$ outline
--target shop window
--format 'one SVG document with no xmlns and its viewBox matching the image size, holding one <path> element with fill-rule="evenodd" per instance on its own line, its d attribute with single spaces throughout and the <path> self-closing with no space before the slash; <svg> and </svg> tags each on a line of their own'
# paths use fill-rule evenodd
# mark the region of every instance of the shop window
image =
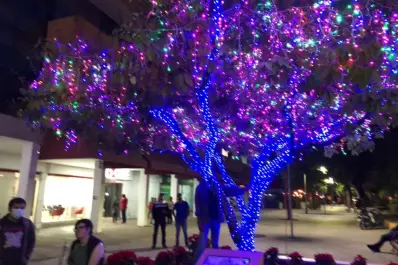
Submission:
<svg viewBox="0 0 398 265">
<path fill-rule="evenodd" d="M 91 212 L 91 208 L 93 192 L 93 180 L 88 178 L 60 177 L 52 176 L 48 176 L 45 187 L 45 190 L 42 213 L 42 222 L 52 222 L 69 221 L 84 218 L 88 218 Z"/>
</svg>

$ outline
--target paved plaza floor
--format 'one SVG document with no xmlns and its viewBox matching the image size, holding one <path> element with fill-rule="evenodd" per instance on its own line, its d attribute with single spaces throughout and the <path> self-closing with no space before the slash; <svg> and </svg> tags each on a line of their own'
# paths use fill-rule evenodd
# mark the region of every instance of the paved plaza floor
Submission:
<svg viewBox="0 0 398 265">
<path fill-rule="evenodd" d="M 300 211 L 294 211 L 294 239 L 290 239 L 290 229 L 289 222 L 285 220 L 285 211 L 263 211 L 256 235 L 256 246 L 258 251 L 263 251 L 270 247 L 278 247 L 281 253 L 289 253 L 297 250 L 306 257 L 310 258 L 317 253 L 331 253 L 338 261 L 351 261 L 355 255 L 359 254 L 367 258 L 369 263 L 376 264 L 386 264 L 391 261 L 398 261 L 398 257 L 391 253 L 391 246 L 387 243 L 382 250 L 387 253 L 372 253 L 366 248 L 366 244 L 376 242 L 380 235 L 388 230 L 374 230 L 364 231 L 360 230 L 356 222 L 355 215 L 341 212 L 330 212 L 326 214 L 315 212 L 307 215 Z M 137 255 L 155 257 L 159 250 L 151 250 L 152 238 L 152 227 L 137 227 L 133 219 L 126 224 L 114 224 L 107 218 L 104 222 L 104 231 L 98 235 L 103 241 L 105 245 L 106 252 L 110 253 L 119 250 L 130 249 L 136 251 Z M 37 237 L 37 246 L 32 258 L 31 265 L 50 265 L 57 264 L 65 243 L 70 243 L 74 238 L 72 225 L 67 227 L 50 228 L 39 230 Z M 221 232 L 220 244 L 233 246 L 227 227 L 224 225 Z M 175 228 L 170 224 L 167 228 L 167 243 L 171 248 L 175 243 Z M 197 233 L 195 218 L 189 221 L 189 234 Z"/>
</svg>

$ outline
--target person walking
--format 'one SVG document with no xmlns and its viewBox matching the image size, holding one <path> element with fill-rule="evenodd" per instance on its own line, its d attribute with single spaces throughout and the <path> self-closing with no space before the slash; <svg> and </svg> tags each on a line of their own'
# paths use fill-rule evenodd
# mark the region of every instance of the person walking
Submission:
<svg viewBox="0 0 398 265">
<path fill-rule="evenodd" d="M 94 236 L 93 235 L 93 226 L 92 222 L 88 219 L 81 219 L 76 222 L 74 228 L 76 239 L 72 244 L 70 249 L 70 253 L 68 259 L 68 265 L 104 265 L 104 246 L 101 240 Z"/>
<path fill-rule="evenodd" d="M 163 248 L 167 248 L 166 243 L 166 218 L 168 214 L 168 204 L 164 202 L 164 194 L 160 192 L 159 196 L 158 201 L 153 204 L 152 211 L 152 215 L 154 222 L 154 227 L 153 240 L 152 249 L 156 249 L 157 241 L 157 236 L 160 225 L 162 236 L 162 246 Z"/>
<path fill-rule="evenodd" d="M 30 258 L 34 248 L 36 239 L 34 226 L 31 221 L 23 216 L 26 205 L 26 202 L 23 198 L 17 197 L 10 200 L 8 206 L 8 213 L 4 217 L 0 219 L 0 265 L 24 265 L 28 264 Z"/>
<path fill-rule="evenodd" d="M 126 211 L 128 203 L 128 199 L 127 199 L 125 194 L 123 194 L 121 199 L 120 200 L 120 208 L 122 215 L 122 223 L 125 224 L 126 222 Z"/>
<path fill-rule="evenodd" d="M 182 195 L 180 192 L 177 196 L 177 201 L 174 206 L 173 215 L 175 210 L 175 215 L 176 235 L 176 246 L 179 246 L 180 232 L 181 228 L 182 228 L 184 236 L 185 246 L 188 247 L 188 243 L 187 226 L 187 219 L 190 213 L 190 208 L 188 203 L 182 199 Z"/>
<path fill-rule="evenodd" d="M 171 196 L 168 202 L 168 209 L 167 222 L 168 224 L 172 224 L 173 220 L 172 219 L 174 208 L 173 196 L 172 198 Z"/>
</svg>

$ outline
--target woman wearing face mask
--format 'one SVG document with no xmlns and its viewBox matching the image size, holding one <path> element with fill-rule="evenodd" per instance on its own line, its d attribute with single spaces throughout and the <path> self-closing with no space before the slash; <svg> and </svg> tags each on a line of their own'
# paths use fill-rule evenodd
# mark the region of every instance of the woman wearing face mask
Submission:
<svg viewBox="0 0 398 265">
<path fill-rule="evenodd" d="M 103 244 L 101 240 L 92 235 L 93 226 L 92 222 L 88 219 L 82 219 L 76 222 L 74 231 L 77 239 L 72 243 L 68 260 L 68 265 L 100 265 L 104 264 L 104 248 Z"/>
<path fill-rule="evenodd" d="M 26 265 L 28 262 L 35 245 L 35 231 L 33 223 L 28 219 L 23 217 L 26 205 L 26 201 L 22 198 L 17 197 L 12 199 L 9 203 L 9 212 L 7 215 L 0 219 L 0 265 Z"/>
</svg>

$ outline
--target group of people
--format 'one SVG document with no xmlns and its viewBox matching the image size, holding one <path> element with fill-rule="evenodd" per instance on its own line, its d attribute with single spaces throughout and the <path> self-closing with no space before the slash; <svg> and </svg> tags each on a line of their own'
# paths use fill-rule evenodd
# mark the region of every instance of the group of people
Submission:
<svg viewBox="0 0 398 265">
<path fill-rule="evenodd" d="M 36 239 L 34 226 L 30 219 L 24 217 L 26 202 L 23 198 L 16 197 L 9 201 L 8 207 L 9 213 L 0 219 L 0 265 L 27 265 L 35 246 Z M 201 181 L 196 190 L 195 202 L 198 227 L 200 233 L 200 237 L 194 258 L 198 259 L 206 247 L 209 233 L 211 234 L 212 248 L 219 248 L 218 242 L 220 233 L 220 226 L 224 219 L 222 211 L 220 210 L 218 198 L 213 191 L 209 189 L 205 183 Z M 91 221 L 87 219 L 81 219 L 76 222 L 74 229 L 76 239 L 72 244 L 68 256 L 68 265 L 100 265 L 104 264 L 104 246 L 100 239 L 93 235 L 93 225 Z M 162 246 L 166 249 L 166 229 L 167 217 L 169 214 L 169 203 L 164 201 L 164 194 L 161 193 L 157 201 L 153 201 L 151 211 L 154 222 L 153 242 L 152 247 L 156 248 L 158 229 L 161 228 L 162 238 Z M 176 234 L 176 245 L 179 245 L 180 235 L 181 228 L 183 230 L 185 245 L 188 246 L 187 225 L 187 220 L 190 213 L 190 208 L 188 203 L 182 199 L 182 194 L 177 194 L 177 201 L 173 206 L 172 214 L 175 216 Z M 374 252 L 379 252 L 383 244 L 388 241 L 398 240 L 398 227 L 381 237 L 379 241 L 375 244 L 367 246 Z M 125 202 L 125 210 L 127 207 L 127 198 L 122 195 L 122 201 Z"/>
<path fill-rule="evenodd" d="M 149 207 L 150 211 L 151 220 L 153 220 L 154 228 L 152 248 L 155 249 L 157 244 L 157 237 L 160 226 L 162 237 L 162 244 L 163 248 L 167 248 L 166 243 L 166 224 L 172 224 L 172 216 L 174 216 L 176 228 L 176 244 L 178 247 L 179 243 L 181 229 L 183 230 L 185 245 L 188 246 L 187 222 L 190 212 L 190 207 L 188 203 L 183 200 L 181 192 L 177 196 L 177 201 L 175 204 L 171 196 L 169 202 L 164 201 L 164 194 L 160 192 L 158 200 L 152 200 Z"/>
<path fill-rule="evenodd" d="M 122 223 L 125 224 L 127 219 L 126 214 L 127 207 L 128 203 L 128 200 L 125 194 L 122 194 L 122 195 L 119 201 L 115 195 L 115 197 L 112 203 L 112 218 L 114 223 L 116 223 L 119 217 L 119 210 L 120 210 L 122 217 Z"/>
<path fill-rule="evenodd" d="M 36 241 L 35 228 L 30 219 L 24 217 L 26 202 L 23 198 L 17 197 L 10 200 L 8 206 L 9 213 L 0 219 L 0 265 L 27 265 L 34 249 Z M 104 245 L 98 238 L 93 235 L 93 223 L 88 219 L 81 219 L 76 222 L 74 229 L 76 240 L 72 242 L 71 248 L 68 254 L 68 265 L 100 265 L 104 264 Z"/>
</svg>

